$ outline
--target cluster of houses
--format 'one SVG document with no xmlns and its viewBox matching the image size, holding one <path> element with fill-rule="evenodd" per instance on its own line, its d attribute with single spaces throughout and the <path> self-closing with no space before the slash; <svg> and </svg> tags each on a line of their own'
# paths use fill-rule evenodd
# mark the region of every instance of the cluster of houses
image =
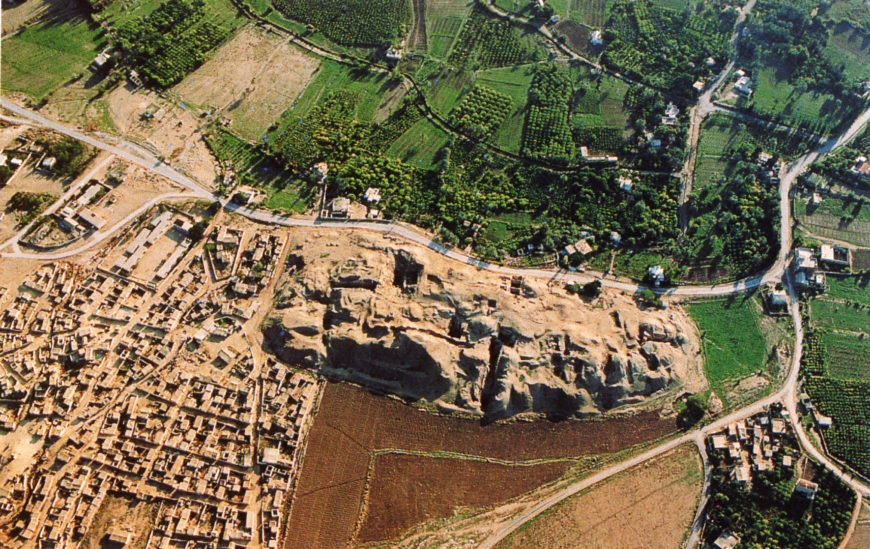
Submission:
<svg viewBox="0 0 870 549">
<path fill-rule="evenodd" d="M 87 267 L 65 263 L 44 264 L 28 275 L 15 290 L 0 289 L 0 337 L 5 351 L 0 357 L 1 432 L 22 430 L 43 448 L 55 444 L 53 451 L 16 465 L 14 470 L 0 471 L 0 546 L 77 547 L 96 524 L 108 495 L 120 495 L 154 508 L 153 522 L 137 529 L 133 525 L 115 524 L 100 537 L 107 546 L 135 546 L 157 549 L 196 547 L 239 548 L 250 546 L 278 548 L 301 452 L 321 387 L 316 379 L 271 359 L 258 363 L 240 330 L 259 310 L 258 300 L 281 268 L 287 239 L 279 234 L 219 228 L 213 241 L 234 241 L 235 248 L 218 269 L 219 250 L 191 250 L 188 243 L 160 277 L 131 276 L 141 247 L 167 249 L 168 243 L 159 239 L 176 230 L 172 240 L 184 242 L 192 217 L 169 209 L 146 218 Z M 154 255 L 146 262 L 156 271 L 171 258 L 156 261 Z"/>
<path fill-rule="evenodd" d="M 707 444 L 712 458 L 728 467 L 732 479 L 744 486 L 746 490 L 751 490 L 756 474 L 762 471 L 771 471 L 779 467 L 793 470 L 795 479 L 793 494 L 808 501 L 814 500 L 819 487 L 813 480 L 815 468 L 805 455 L 801 455 L 790 429 L 787 410 L 777 407 L 731 424 L 707 438 Z M 713 541 L 712 546 L 717 549 L 734 549 L 740 545 L 741 537 L 731 530 L 725 530 Z"/>
<path fill-rule="evenodd" d="M 101 203 L 109 199 L 110 185 L 92 179 L 87 185 L 83 186 L 77 194 L 72 197 L 55 212 L 50 216 L 54 223 L 44 223 L 33 232 L 27 236 L 26 242 L 32 245 L 40 246 L 53 245 L 63 245 L 92 231 L 102 229 L 107 221 L 93 209 Z"/>
<path fill-rule="evenodd" d="M 823 292 L 826 288 L 826 273 L 847 271 L 851 268 L 852 260 L 851 250 L 845 247 L 827 244 L 822 244 L 819 249 L 805 248 L 798 248 L 794 250 L 791 267 L 795 283 L 801 290 Z"/>
<path fill-rule="evenodd" d="M 707 438 L 708 448 L 715 459 L 727 465 L 734 480 L 750 490 L 756 473 L 782 467 L 795 471 L 796 481 L 792 492 L 808 500 L 814 499 L 818 486 L 812 479 L 815 470 L 805 457 L 800 455 L 788 424 L 788 412 L 783 409 L 775 408 L 731 424 Z"/>
<path fill-rule="evenodd" d="M 160 263 L 159 267 L 153 271 L 153 279 L 157 281 L 165 279 L 169 273 L 173 271 L 177 264 L 193 244 L 188 234 L 193 225 L 191 217 L 186 214 L 167 209 L 159 212 L 154 215 L 127 245 L 126 249 L 114 263 L 113 271 L 125 276 L 131 276 L 139 263 L 148 252 L 152 250 L 157 242 L 164 238 L 174 243 L 170 248 L 170 252 Z M 174 238 L 172 232 L 177 232 L 178 237 Z"/>
<path fill-rule="evenodd" d="M 870 177 L 870 163 L 865 155 L 861 155 L 855 158 L 850 168 L 851 172 L 858 175 L 862 177 Z"/>
</svg>

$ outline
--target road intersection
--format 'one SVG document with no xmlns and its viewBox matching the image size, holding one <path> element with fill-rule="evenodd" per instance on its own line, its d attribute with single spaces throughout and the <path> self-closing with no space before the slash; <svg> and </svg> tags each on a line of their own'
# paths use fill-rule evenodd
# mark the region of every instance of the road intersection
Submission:
<svg viewBox="0 0 870 549">
<path fill-rule="evenodd" d="M 659 290 L 666 295 L 691 297 L 722 296 L 745 292 L 768 282 L 783 281 L 788 291 L 791 312 L 795 330 L 795 344 L 788 376 L 780 389 L 768 396 L 699 428 L 692 430 L 572 484 L 550 496 L 508 523 L 481 546 L 489 549 L 523 524 L 563 500 L 597 483 L 686 443 L 694 443 L 702 447 L 706 436 L 737 420 L 753 415 L 776 402 L 784 403 L 803 449 L 864 497 L 870 497 L 870 488 L 815 448 L 798 420 L 796 403 L 804 334 L 799 302 L 786 268 L 792 244 L 791 189 L 794 182 L 813 162 L 848 142 L 870 121 L 869 108 L 843 133 L 827 140 L 783 169 L 780 185 L 781 225 L 780 248 L 776 261 L 763 273 L 729 283 L 705 286 L 682 286 Z M 0 257 L 54 260 L 74 256 L 95 246 L 123 227 L 147 209 L 163 201 L 190 198 L 220 201 L 225 209 L 259 223 L 276 226 L 372 231 L 392 235 L 429 248 L 450 259 L 505 276 L 517 275 L 540 278 L 562 283 L 583 283 L 600 279 L 603 286 L 632 293 L 642 290 L 644 286 L 628 280 L 591 272 L 582 273 L 551 269 L 520 269 L 487 263 L 439 242 L 431 235 L 409 224 L 398 222 L 359 219 L 341 220 L 287 216 L 240 206 L 218 196 L 200 183 L 176 170 L 142 147 L 119 139 L 113 144 L 75 128 L 44 117 L 1 97 L 0 105 L 15 116 L 0 116 L 1 119 L 18 123 L 25 122 L 50 129 L 81 141 L 148 170 L 184 187 L 187 192 L 166 194 L 153 198 L 115 225 L 92 235 L 83 245 L 75 249 L 43 253 L 27 253 L 19 250 L 17 244 L 24 230 L 0 245 Z M 697 540 L 697 531 L 694 527 L 692 539 Z"/>
</svg>

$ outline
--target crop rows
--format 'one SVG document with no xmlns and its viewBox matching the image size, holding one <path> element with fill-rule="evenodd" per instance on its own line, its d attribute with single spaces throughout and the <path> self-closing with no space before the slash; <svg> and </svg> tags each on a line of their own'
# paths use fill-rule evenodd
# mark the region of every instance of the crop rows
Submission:
<svg viewBox="0 0 870 549">
<path fill-rule="evenodd" d="M 531 157 L 544 158 L 567 162 L 574 156 L 574 143 L 569 118 L 568 102 L 573 94 L 573 90 L 570 80 L 561 72 L 554 68 L 538 70 L 533 79 L 529 91 L 528 112 L 523 133 L 521 150 L 524 155 Z"/>
<path fill-rule="evenodd" d="M 833 418 L 833 425 L 825 435 L 825 439 L 832 453 L 845 461 L 865 475 L 870 475 L 870 383 L 857 381 L 841 380 L 811 376 L 807 379 L 806 388 L 814 403 L 822 413 Z"/>
<path fill-rule="evenodd" d="M 199 67 L 205 60 L 208 52 L 219 45 L 225 40 L 229 33 L 226 29 L 207 22 L 203 23 L 183 35 L 167 48 L 155 53 L 143 68 L 144 74 L 162 87 L 169 87 L 182 80 L 185 75 Z"/>
<path fill-rule="evenodd" d="M 189 2 L 185 0 L 168 0 L 146 16 L 131 20 L 117 30 L 117 42 L 133 66 L 139 69 L 143 77 L 151 84 L 161 88 L 169 87 L 177 83 L 188 73 L 196 69 L 204 62 L 208 52 L 222 43 L 229 34 L 228 30 L 204 20 L 207 15 L 204 3 L 200 0 Z"/>
<path fill-rule="evenodd" d="M 728 33 L 734 20 L 733 13 L 708 9 L 701 13 L 676 11 L 652 5 L 648 0 L 638 0 L 631 2 L 618 2 L 613 5 L 607 26 L 615 37 L 608 45 L 603 57 L 604 62 L 614 68 L 655 85 L 667 87 L 679 86 L 679 93 L 686 93 L 686 78 L 677 78 L 686 75 L 686 66 L 692 67 L 689 77 L 703 77 L 707 70 L 703 62 L 706 57 L 723 58 L 727 53 Z"/>
<path fill-rule="evenodd" d="M 450 123 L 468 133 L 480 139 L 490 136 L 501 124 L 510 112 L 512 102 L 510 97 L 505 94 L 484 86 L 475 86 L 465 98 L 450 111 L 449 118 Z"/>
<path fill-rule="evenodd" d="M 579 145 L 586 146 L 591 150 L 596 151 L 617 151 L 621 150 L 624 142 L 622 132 L 619 128 L 607 127 L 590 127 L 586 128 L 582 128 L 576 131 L 576 141 Z"/>
<path fill-rule="evenodd" d="M 838 332 L 825 333 L 823 337 L 825 356 L 825 368 L 829 376 L 841 379 L 853 379 L 870 381 L 870 337 Z"/>
<path fill-rule="evenodd" d="M 340 44 L 356 46 L 380 46 L 390 43 L 397 37 L 410 16 L 410 8 L 407 0 L 275 0 L 274 6 L 286 16 L 314 26 L 328 38 Z"/>
<path fill-rule="evenodd" d="M 494 19 L 475 9 L 464 26 L 450 55 L 450 61 L 459 65 L 473 64 L 476 60 L 482 67 L 493 67 L 506 66 L 532 60 L 534 54 L 533 49 L 522 41 L 520 31 L 508 22 Z"/>
</svg>

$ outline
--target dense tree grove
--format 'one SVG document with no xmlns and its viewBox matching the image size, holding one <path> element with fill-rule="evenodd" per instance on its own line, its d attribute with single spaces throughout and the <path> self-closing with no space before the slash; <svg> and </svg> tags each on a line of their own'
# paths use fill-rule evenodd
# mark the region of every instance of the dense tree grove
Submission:
<svg viewBox="0 0 870 549">
<path fill-rule="evenodd" d="M 648 0 L 616 2 L 611 9 L 605 32 L 606 46 L 602 59 L 605 64 L 628 75 L 674 94 L 688 98 L 692 96 L 692 85 L 695 80 L 711 75 L 711 68 L 704 61 L 711 56 L 720 63 L 727 57 L 728 39 L 737 16 L 736 10 L 723 3 L 698 3 L 695 8 L 688 7 L 681 12 L 657 6 Z"/>
<path fill-rule="evenodd" d="M 573 135 L 569 122 L 569 104 L 574 92 L 571 82 L 567 75 L 557 67 L 551 66 L 538 67 L 528 92 L 527 113 L 523 134 L 521 150 L 523 154 L 530 157 L 546 159 L 563 164 L 569 163 L 574 155 Z"/>
<path fill-rule="evenodd" d="M 800 83 L 808 89 L 813 89 L 832 94 L 836 97 L 842 97 L 849 87 L 842 67 L 830 63 L 824 55 L 824 49 L 827 43 L 829 31 L 822 20 L 791 4 L 766 0 L 762 0 L 757 4 L 747 28 L 754 39 L 740 41 L 741 54 L 745 57 L 753 60 L 756 66 L 760 67 L 769 59 L 775 59 L 776 66 L 788 72 L 788 80 L 794 84 Z"/>
<path fill-rule="evenodd" d="M 289 17 L 312 25 L 330 39 L 340 44 L 356 46 L 381 46 L 389 44 L 397 38 L 410 16 L 410 8 L 408 0 L 277 0 L 273 3 L 279 11 Z"/>
<path fill-rule="evenodd" d="M 53 157 L 57 160 L 52 172 L 63 177 L 72 177 L 79 174 L 83 169 L 92 156 L 83 144 L 79 141 L 71 137 L 64 137 L 57 140 L 44 142 L 46 157 Z"/>
<path fill-rule="evenodd" d="M 793 492 L 795 481 L 793 468 L 786 467 L 777 459 L 774 470 L 755 472 L 751 491 L 733 478 L 719 456 L 713 472 L 712 496 L 708 505 L 706 536 L 711 542 L 724 531 L 729 530 L 738 534 L 744 547 L 834 549 L 838 546 L 849 524 L 855 496 L 851 490 L 824 468 L 816 467 L 814 481 L 820 486 L 813 501 Z"/>
<path fill-rule="evenodd" d="M 116 44 L 125 55 L 127 63 L 136 68 L 148 83 L 159 88 L 167 88 L 179 82 L 184 76 L 198 67 L 205 61 L 207 53 L 224 41 L 229 34 L 227 30 L 202 19 L 206 16 L 205 3 L 201 0 L 168 0 L 146 15 L 128 22 L 116 30 Z"/>
<path fill-rule="evenodd" d="M 735 164 L 733 172 L 722 187 L 706 186 L 693 200 L 693 217 L 687 232 L 687 241 L 679 252 L 688 257 L 711 258 L 712 262 L 726 268 L 735 274 L 746 274 L 754 272 L 773 259 L 778 250 L 779 240 L 779 205 L 778 186 L 761 180 L 761 169 L 754 160 L 756 153 L 744 156 Z"/>
</svg>

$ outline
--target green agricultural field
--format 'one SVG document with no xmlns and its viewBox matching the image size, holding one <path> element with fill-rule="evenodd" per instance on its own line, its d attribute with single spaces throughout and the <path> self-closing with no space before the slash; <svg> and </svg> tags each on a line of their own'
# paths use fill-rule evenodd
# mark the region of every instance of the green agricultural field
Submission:
<svg viewBox="0 0 870 549">
<path fill-rule="evenodd" d="M 492 87 L 511 97 L 512 101 L 510 111 L 505 120 L 496 131 L 493 143 L 504 149 L 515 153 L 519 152 L 523 125 L 525 119 L 524 110 L 527 102 L 529 86 L 533 77 L 532 67 L 528 66 L 493 69 L 479 72 L 476 77 L 476 82 Z"/>
<path fill-rule="evenodd" d="M 870 35 L 847 24 L 843 23 L 835 26 L 832 30 L 825 52 L 826 56 L 834 66 L 843 66 L 847 79 L 851 81 L 862 81 L 870 78 Z"/>
<path fill-rule="evenodd" d="M 820 7 L 820 12 L 822 16 L 834 21 L 844 21 L 862 28 L 870 30 L 870 9 L 865 0 L 836 0 L 828 5 L 826 3 Z"/>
<path fill-rule="evenodd" d="M 832 95 L 809 90 L 803 92 L 779 75 L 779 62 L 775 59 L 768 59 L 763 63 L 764 68 L 755 76 L 756 86 L 752 99 L 740 98 L 735 105 L 739 107 L 749 108 L 762 114 L 779 118 L 791 125 L 808 124 L 821 133 L 830 134 L 846 120 L 850 120 L 857 115 L 857 109 L 844 104 Z"/>
<path fill-rule="evenodd" d="M 284 116 L 303 118 L 328 94 L 338 90 L 347 90 L 358 94 L 360 98 L 356 108 L 356 117 L 362 121 L 372 121 L 384 105 L 384 98 L 387 93 L 394 90 L 400 83 L 392 79 L 389 74 L 353 68 L 335 61 L 324 59 L 312 80 Z"/>
<path fill-rule="evenodd" d="M 761 148 L 768 153 L 782 156 L 788 160 L 795 158 L 814 145 L 814 141 L 795 133 L 790 133 L 774 128 L 770 128 L 760 124 L 748 123 L 738 118 L 725 114 L 715 114 L 706 118 L 702 124 L 698 151 L 698 155 L 720 155 L 741 145 L 748 143 Z"/>
<path fill-rule="evenodd" d="M 638 280 L 642 280 L 646 277 L 649 266 L 660 265 L 668 272 L 672 272 L 676 267 L 676 263 L 671 255 L 652 250 L 620 250 L 616 255 L 613 265 L 613 272 Z"/>
<path fill-rule="evenodd" d="M 220 131 L 207 137 L 208 144 L 218 159 L 233 170 L 241 181 L 252 185 L 264 191 L 268 197 L 264 203 L 266 207 L 300 213 L 306 211 L 311 205 L 313 189 L 302 183 L 294 183 L 290 174 L 283 169 L 274 159 L 264 154 L 257 148 L 238 138 L 229 132 Z"/>
<path fill-rule="evenodd" d="M 439 150 L 448 143 L 448 134 L 432 124 L 428 119 L 423 118 L 419 120 L 397 139 L 392 144 L 386 151 L 387 155 L 408 163 L 415 167 L 427 169 L 432 168 Z"/>
<path fill-rule="evenodd" d="M 853 305 L 821 299 L 816 299 L 811 302 L 810 309 L 813 322 L 818 326 L 826 329 L 856 332 L 866 332 L 870 326 L 870 309 Z"/>
<path fill-rule="evenodd" d="M 499 18 L 492 16 L 481 8 L 475 8 L 465 23 L 450 53 L 449 62 L 457 66 L 471 69 L 500 67 L 542 60 L 545 54 L 541 46 L 541 41 L 536 33 L 525 27 L 519 27 Z"/>
<path fill-rule="evenodd" d="M 850 301 L 870 305 L 870 275 L 857 275 L 848 277 L 830 276 L 827 277 L 827 284 L 828 288 L 826 292 L 827 296 L 833 299 Z M 866 328 L 870 332 L 870 325 Z"/>
<path fill-rule="evenodd" d="M 112 1 L 101 11 L 95 14 L 94 18 L 97 20 L 106 20 L 118 26 L 134 18 L 141 17 L 149 14 L 162 4 L 165 0 L 128 0 L 126 1 Z"/>
<path fill-rule="evenodd" d="M 470 11 L 470 4 L 465 0 L 426 0 L 425 5 L 426 27 L 429 55 L 441 59 L 446 59 L 455 40 L 459 34 L 462 26 Z"/>
<path fill-rule="evenodd" d="M 814 143 L 801 135 L 746 122 L 727 114 L 716 114 L 706 118 L 702 124 L 698 147 L 693 187 L 696 191 L 708 186 L 722 184 L 732 175 L 735 163 L 732 153 L 736 148 L 747 145 L 758 147 L 770 154 L 780 155 L 787 159 L 792 159 L 811 147 Z"/>
<path fill-rule="evenodd" d="M 39 102 L 64 83 L 80 76 L 86 79 L 90 73 L 85 68 L 107 44 L 102 30 L 90 21 L 84 13 L 73 12 L 26 28 L 18 34 L 3 39 L 0 61 L 0 71 L 2 75 L 2 90 L 8 92 L 19 92 L 27 95 Z"/>
<path fill-rule="evenodd" d="M 824 363 L 826 375 L 832 378 L 847 380 L 853 380 L 870 381 L 870 335 L 864 333 L 859 335 L 835 331 L 833 332 L 825 332 L 820 336 L 824 350 Z"/>
<path fill-rule="evenodd" d="M 607 20 L 609 10 L 614 0 L 571 0 L 570 7 L 570 18 L 578 22 L 586 25 L 592 28 L 602 28 L 605 24 Z"/>
<path fill-rule="evenodd" d="M 445 116 L 453 109 L 462 94 L 470 90 L 473 79 L 473 75 L 469 72 L 445 69 L 430 76 L 425 82 L 428 89 L 424 92 L 431 107 L 437 112 Z"/>
<path fill-rule="evenodd" d="M 736 381 L 766 369 L 767 351 L 764 338 L 759 327 L 758 316 L 760 312 L 759 307 L 752 296 L 736 296 L 732 298 L 699 301 L 687 304 L 687 309 L 701 331 L 704 357 L 704 370 L 711 387 L 721 399 L 726 400 L 726 382 Z"/>
<path fill-rule="evenodd" d="M 846 201 L 838 198 L 824 197 L 821 203 L 813 209 L 809 208 L 808 198 L 797 197 L 794 202 L 795 217 L 800 224 L 816 235 L 845 241 L 862 246 L 870 246 L 870 205 L 857 201 Z"/>
<path fill-rule="evenodd" d="M 870 383 L 860 381 L 835 379 L 819 376 L 808 376 L 805 387 L 816 407 L 824 414 L 833 419 L 833 424 L 824 434 L 825 440 L 831 453 L 845 461 L 864 475 L 870 475 Z"/>
<path fill-rule="evenodd" d="M 355 46 L 377 46 L 399 40 L 412 15 L 409 0 L 274 0 L 275 7 L 285 16 L 313 26 L 331 40 L 339 44 Z"/>
</svg>

